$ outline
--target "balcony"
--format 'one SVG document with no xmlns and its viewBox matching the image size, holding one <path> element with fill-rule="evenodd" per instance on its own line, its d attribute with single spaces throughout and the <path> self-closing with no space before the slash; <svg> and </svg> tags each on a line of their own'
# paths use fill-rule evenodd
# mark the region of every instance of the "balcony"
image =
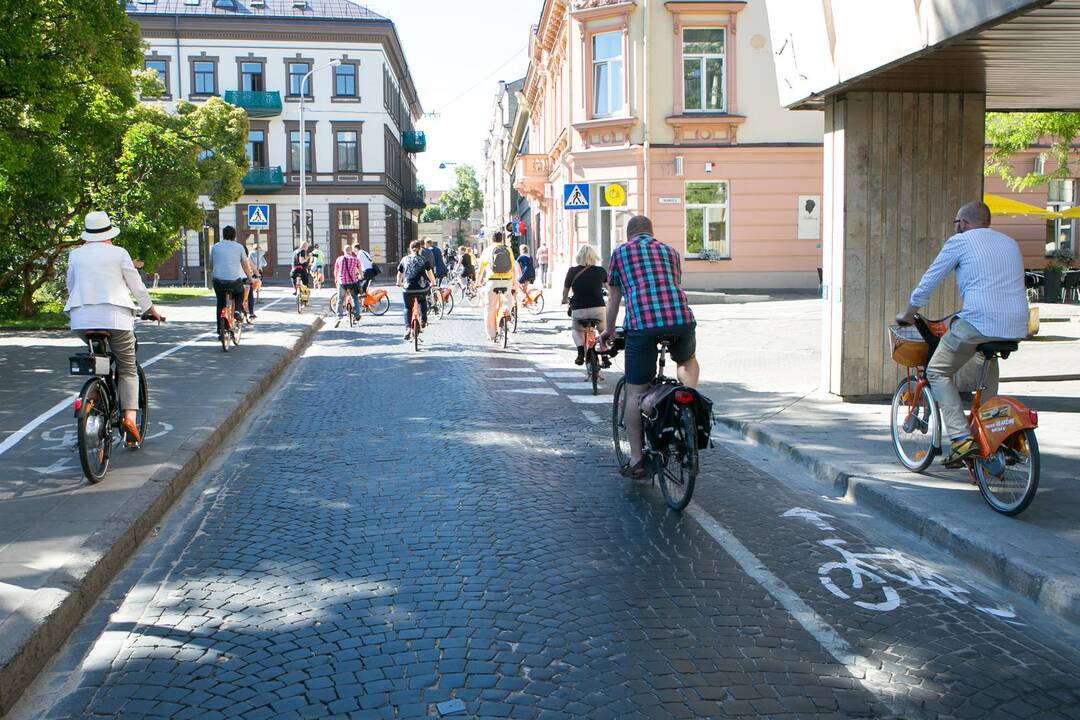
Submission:
<svg viewBox="0 0 1080 720">
<path fill-rule="evenodd" d="M 426 151 L 426 137 L 424 132 L 420 131 L 404 131 L 402 134 L 402 143 L 404 151 L 408 153 L 417 153 Z"/>
<path fill-rule="evenodd" d="M 259 118 L 274 117 L 282 114 L 282 101 L 279 91 L 245 91 L 229 90 L 224 92 L 224 101 L 244 109 L 251 118 Z"/>
<path fill-rule="evenodd" d="M 405 190 L 403 194 L 403 206 L 407 209 L 411 210 L 418 209 L 422 209 L 426 207 L 426 203 L 424 199 L 424 194 L 418 189 Z"/>
<path fill-rule="evenodd" d="M 519 155 L 516 160 L 515 171 L 515 189 L 520 193 L 536 200 L 542 200 L 544 196 L 544 189 L 549 177 L 551 169 L 551 161 L 548 155 L 540 154 L 529 154 L 527 155 Z"/>
<path fill-rule="evenodd" d="M 256 193 L 270 193 L 282 191 L 285 181 L 284 175 L 280 166 L 272 167 L 253 167 L 249 169 L 242 181 L 245 192 Z"/>
</svg>

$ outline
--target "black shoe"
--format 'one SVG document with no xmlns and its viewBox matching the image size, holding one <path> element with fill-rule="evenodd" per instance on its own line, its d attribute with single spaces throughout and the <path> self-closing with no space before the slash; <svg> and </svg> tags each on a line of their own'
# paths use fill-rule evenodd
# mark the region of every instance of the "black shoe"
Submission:
<svg viewBox="0 0 1080 720">
<path fill-rule="evenodd" d="M 601 359 L 601 369 L 608 369 L 611 367 L 611 363 L 610 359 L 606 356 L 601 356 L 600 361 Z"/>
<path fill-rule="evenodd" d="M 585 350 L 583 346 L 579 346 L 577 349 L 577 355 L 575 359 L 575 364 L 579 366 L 584 365 L 585 359 Z"/>
<path fill-rule="evenodd" d="M 335 329 L 339 327 L 341 323 L 341 319 L 339 316 L 336 321 L 334 325 L 334 327 Z"/>
</svg>

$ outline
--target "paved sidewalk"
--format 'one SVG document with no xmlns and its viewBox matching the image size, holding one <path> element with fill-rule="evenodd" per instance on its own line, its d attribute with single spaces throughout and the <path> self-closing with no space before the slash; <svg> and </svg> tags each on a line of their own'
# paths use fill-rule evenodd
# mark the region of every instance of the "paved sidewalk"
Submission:
<svg viewBox="0 0 1080 720">
<path fill-rule="evenodd" d="M 256 328 L 245 333 L 240 347 L 223 354 L 212 327 L 213 297 L 162 306 L 169 322 L 159 327 L 151 323 L 139 323 L 139 358 L 146 368 L 151 404 L 146 446 L 135 454 L 116 447 L 107 477 L 96 486 L 86 483 L 73 450 L 75 429 L 69 404 L 82 379 L 66 375 L 67 359 L 82 344 L 67 332 L 0 333 L 0 480 L 0 715 L 10 706 L 91 605 L 99 593 L 238 422 L 286 366 L 322 321 L 314 311 L 298 316 L 287 292 L 265 292 Z M 315 304 L 321 310 L 325 297 Z"/>
</svg>

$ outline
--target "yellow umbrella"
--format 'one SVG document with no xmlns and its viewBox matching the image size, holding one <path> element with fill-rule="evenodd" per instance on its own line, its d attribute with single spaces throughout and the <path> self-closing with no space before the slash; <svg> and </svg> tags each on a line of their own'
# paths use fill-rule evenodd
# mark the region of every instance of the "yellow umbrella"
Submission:
<svg viewBox="0 0 1080 720">
<path fill-rule="evenodd" d="M 993 215 L 1030 216 L 1038 216 L 1044 218 L 1053 218 L 1056 214 L 1041 208 L 1018 201 L 1003 197 L 984 193 L 984 201 L 990 209 Z"/>
<path fill-rule="evenodd" d="M 1080 207 L 1074 207 L 1059 212 L 1051 213 L 1050 216 L 1056 218 L 1080 218 Z"/>
</svg>

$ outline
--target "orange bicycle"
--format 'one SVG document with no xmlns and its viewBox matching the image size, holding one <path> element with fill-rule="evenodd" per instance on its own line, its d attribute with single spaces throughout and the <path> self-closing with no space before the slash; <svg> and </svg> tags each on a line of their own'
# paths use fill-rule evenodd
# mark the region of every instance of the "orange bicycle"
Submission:
<svg viewBox="0 0 1080 720">
<path fill-rule="evenodd" d="M 509 335 L 512 330 L 512 325 L 516 329 L 516 313 L 512 313 L 508 306 L 506 298 L 507 288 L 495 288 L 494 291 L 499 297 L 499 303 L 496 314 L 497 320 L 497 329 L 495 341 L 497 344 L 501 342 L 504 349 L 508 346 Z"/>
<path fill-rule="evenodd" d="M 226 301 L 219 318 L 219 336 L 223 351 L 228 353 L 230 342 L 234 346 L 239 346 L 243 328 L 243 316 L 235 307 L 235 300 L 232 293 L 227 293 Z"/>
<path fill-rule="evenodd" d="M 544 298 L 542 289 L 534 286 L 522 295 L 521 305 L 535 315 L 539 315 L 544 310 Z"/>
<path fill-rule="evenodd" d="M 405 297 L 405 302 L 412 302 L 409 325 L 411 338 L 414 344 L 414 350 L 418 352 L 420 349 L 420 337 L 422 330 L 422 315 L 420 303 L 420 295 L 406 292 Z"/>
<path fill-rule="evenodd" d="M 376 316 L 382 316 L 387 312 L 390 306 L 390 300 L 387 291 L 382 289 L 377 289 L 373 291 L 367 290 L 361 296 L 361 308 L 364 312 L 368 312 Z M 330 314 L 336 315 L 337 311 L 338 298 L 336 293 L 331 296 L 329 303 Z"/>
<path fill-rule="evenodd" d="M 1040 469 L 1040 456 L 1035 431 L 1038 425 L 1037 411 L 1026 407 L 1016 398 L 996 395 L 983 402 L 987 369 L 998 358 L 1006 359 L 1019 348 L 1017 341 L 986 342 L 976 347 L 985 359 L 980 371 L 968 419 L 973 437 L 979 446 L 979 453 L 963 461 L 972 483 L 977 485 L 983 498 L 995 511 L 1007 515 L 1017 515 L 1029 506 L 1037 491 Z M 892 398 L 890 422 L 894 450 L 902 465 L 915 472 L 924 472 L 942 451 L 942 427 L 940 409 L 930 390 L 925 368 L 941 337 L 947 332 L 952 317 L 930 322 L 916 314 L 914 326 L 891 326 L 890 331 L 894 360 L 907 368 L 907 377 L 900 382 Z"/>
</svg>

